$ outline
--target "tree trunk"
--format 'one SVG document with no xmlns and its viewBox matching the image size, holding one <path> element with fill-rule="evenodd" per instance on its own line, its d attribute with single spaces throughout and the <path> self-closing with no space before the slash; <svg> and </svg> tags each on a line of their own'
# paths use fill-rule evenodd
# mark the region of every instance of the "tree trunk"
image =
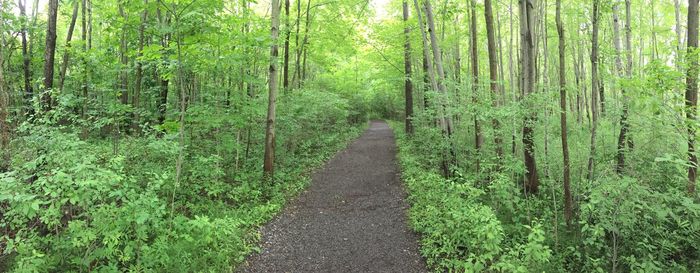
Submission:
<svg viewBox="0 0 700 273">
<path fill-rule="evenodd" d="M 84 69 L 83 73 L 82 92 L 83 101 L 81 107 L 81 117 L 84 117 L 87 102 L 88 90 L 88 56 L 83 56 L 82 62 Z M 88 47 L 87 46 L 87 4 L 88 4 L 87 0 L 82 0 L 81 23 L 81 38 L 83 42 L 83 50 L 84 54 L 87 54 Z"/>
<path fill-rule="evenodd" d="M 132 104 L 135 110 L 137 110 L 140 106 L 140 98 L 142 86 L 143 70 L 143 65 L 139 59 L 143 56 L 143 51 L 145 40 L 145 35 L 144 33 L 147 22 L 148 14 L 148 0 L 143 0 L 144 8 L 143 12 L 141 16 L 141 22 L 139 26 L 139 34 L 138 49 L 136 63 L 135 81 L 134 92 L 132 100 Z M 136 111 L 133 125 L 136 128 L 140 120 L 138 111 Z"/>
<path fill-rule="evenodd" d="M 696 181 L 698 164 L 698 160 L 695 149 L 696 126 L 697 96 L 698 89 L 697 82 L 699 70 L 698 57 L 698 0 L 689 0 L 688 13 L 687 52 L 687 58 L 689 61 L 689 65 L 687 73 L 685 99 L 688 136 L 688 155 L 689 159 L 688 178 L 688 184 L 687 189 L 690 194 L 694 194 L 696 186 Z"/>
<path fill-rule="evenodd" d="M 675 61 L 676 67 L 680 69 L 682 62 L 682 43 L 683 45 L 682 36 L 682 30 L 680 10 L 680 0 L 674 0 L 675 26 L 676 39 L 677 43 L 676 48 Z"/>
<path fill-rule="evenodd" d="M 424 23 L 422 19 L 421 10 L 420 6 L 417 0 L 414 0 L 414 3 L 421 33 L 422 42 L 423 46 L 423 67 L 425 74 L 425 81 L 426 85 L 424 97 L 426 108 L 428 108 L 428 92 L 431 91 L 436 92 L 438 89 L 432 62 L 431 62 L 429 45 Z M 444 127 L 444 120 L 441 118 L 439 118 L 441 127 Z M 436 110 L 439 110 L 438 104 L 436 104 Z M 430 88 L 428 88 L 428 84 Z"/>
<path fill-rule="evenodd" d="M 618 141 L 616 159 L 616 173 L 620 175 L 623 173 L 625 165 L 625 148 L 630 141 L 627 135 L 629 129 L 628 116 L 629 105 L 625 88 L 621 89 L 622 101 L 622 112 L 620 120 L 620 131 Z M 627 58 L 626 77 L 631 80 L 632 72 L 631 37 L 631 0 L 625 0 L 626 11 L 625 34 L 625 47 Z M 619 5 L 617 4 L 613 7 L 614 23 L 614 41 L 616 53 L 616 70 L 621 73 L 623 69 L 621 58 L 619 26 Z"/>
<path fill-rule="evenodd" d="M 125 105 L 129 104 L 128 82 L 127 65 L 128 67 L 127 44 L 127 32 L 126 23 L 122 26 L 122 30 L 120 41 L 119 51 L 121 67 L 120 66 L 119 78 L 120 84 L 119 86 L 121 103 Z M 121 17 L 126 21 L 127 17 L 121 4 L 118 9 Z"/>
<path fill-rule="evenodd" d="M 565 37 L 565 33 L 563 23 L 561 19 L 561 0 L 556 0 L 556 22 L 559 39 L 559 44 L 558 48 L 559 52 L 559 78 L 560 100 L 560 106 L 561 110 L 560 115 L 560 122 L 563 160 L 563 180 L 564 202 L 564 214 L 566 223 L 570 228 L 572 221 L 572 198 L 570 188 L 570 164 L 568 143 L 567 122 L 566 95 L 567 96 L 566 88 Z"/>
<path fill-rule="evenodd" d="M 279 0 L 272 0 L 271 3 L 272 7 L 271 16 L 271 38 L 272 42 L 270 54 L 271 57 L 269 71 L 269 96 L 266 128 L 265 137 L 264 168 L 264 175 L 268 178 L 272 179 L 274 175 L 274 164 L 275 142 L 275 124 L 276 98 L 278 86 L 277 85 L 277 70 L 278 48 L 277 42 L 279 34 Z"/>
<path fill-rule="evenodd" d="M 160 88 L 158 98 L 158 124 L 163 124 L 166 118 L 167 108 L 168 95 L 169 91 L 169 80 L 161 74 L 160 79 Z M 162 37 L 161 42 L 161 47 L 163 48 L 163 52 L 169 45 L 169 41 L 170 37 L 167 34 Z M 162 25 L 166 25 L 170 23 L 169 17 L 163 18 L 161 15 L 160 9 L 158 9 L 157 12 L 158 19 Z M 162 62 L 167 63 L 168 61 L 165 52 L 163 53 Z"/>
<path fill-rule="evenodd" d="M 470 52 L 472 79 L 472 103 L 476 106 L 478 106 L 479 76 L 478 51 L 478 42 L 476 20 L 475 4 L 474 0 L 469 0 L 470 22 Z M 477 171 L 480 171 L 480 160 L 484 141 L 479 119 L 479 111 L 475 111 L 474 115 L 475 141 L 475 147 L 477 155 L 475 162 Z"/>
<path fill-rule="evenodd" d="M 492 100 L 492 106 L 494 109 L 498 107 L 500 94 L 499 87 L 498 60 L 496 44 L 492 6 L 492 0 L 485 0 L 484 4 L 485 6 L 485 18 L 488 42 L 487 42 L 489 61 L 490 81 L 490 85 Z M 492 118 L 492 124 L 494 131 L 494 140 L 496 148 L 496 154 L 500 161 L 503 157 L 503 153 L 502 140 L 500 134 L 500 124 L 497 118 Z"/>
<path fill-rule="evenodd" d="M 0 173 L 3 173 L 9 170 L 11 165 L 11 153 L 9 145 L 10 136 L 10 131 L 8 119 L 9 93 L 5 86 L 4 71 L 2 64 L 4 63 L 4 49 L 5 45 L 3 44 L 0 48 Z M 5 31 L 5 22 L 3 19 L 0 23 L 0 35 L 4 35 Z"/>
<path fill-rule="evenodd" d="M 285 22 L 286 26 L 285 33 L 284 54 L 283 75 L 283 88 L 285 93 L 288 89 L 289 83 L 289 74 L 288 76 L 289 68 L 289 57 L 290 41 L 291 29 L 289 17 L 290 17 L 290 0 L 285 0 Z"/>
<path fill-rule="evenodd" d="M 435 31 L 435 27 L 432 9 L 430 2 L 426 0 L 425 4 L 427 22 L 428 26 L 428 33 L 430 34 L 431 46 L 432 47 L 434 63 L 436 67 L 437 71 L 437 82 L 438 90 L 441 94 L 443 101 L 443 111 L 447 110 L 446 109 L 446 102 L 449 101 L 447 92 L 445 84 L 445 75 L 443 63 L 442 59 L 442 55 L 438 40 Z M 442 113 L 445 125 L 445 131 L 449 139 L 452 133 L 452 123 L 450 118 L 444 112 Z"/>
<path fill-rule="evenodd" d="M 306 10 L 304 36 L 301 45 L 297 49 L 296 63 L 295 72 L 298 83 L 298 88 L 301 88 L 304 75 L 302 75 L 302 67 L 301 60 L 303 56 L 305 61 L 305 49 L 308 41 L 308 37 L 310 24 L 310 16 L 311 0 L 308 0 Z M 304 69 L 306 65 L 304 62 Z"/>
<path fill-rule="evenodd" d="M 33 92 L 32 88 L 31 65 L 31 58 L 29 50 L 28 52 L 27 29 L 27 25 L 26 6 L 24 1 L 18 0 L 18 5 L 20 12 L 20 17 L 25 19 L 22 21 L 21 30 L 22 49 L 23 65 L 24 87 L 24 106 L 26 110 L 25 113 L 29 116 L 34 113 L 32 104 Z"/>
<path fill-rule="evenodd" d="M 410 33 L 410 28 L 408 24 L 409 14 L 408 2 L 405 0 L 403 2 L 403 12 L 404 28 L 405 42 L 404 46 L 405 72 L 404 86 L 405 92 L 405 133 L 412 136 L 413 130 L 412 118 L 413 114 L 413 93 L 411 63 L 411 56 Z"/>
<path fill-rule="evenodd" d="M 593 181 L 596 146 L 596 134 L 598 119 L 598 93 L 599 89 L 598 70 L 598 43 L 599 21 L 599 0 L 593 0 L 592 29 L 591 66 L 591 112 L 592 120 L 590 144 L 590 153 L 588 161 L 588 173 L 587 178 Z"/>
<path fill-rule="evenodd" d="M 67 34 L 66 39 L 66 48 L 65 48 L 59 73 L 60 73 L 59 78 L 59 90 L 63 90 L 64 83 L 70 57 L 69 52 L 70 50 L 72 37 L 77 19 L 80 1 L 74 1 L 72 15 Z"/>
<path fill-rule="evenodd" d="M 656 23 L 656 7 L 655 0 L 651 0 L 650 7 L 651 19 L 651 23 L 652 45 L 652 60 L 654 60 L 658 59 L 658 53 Z"/>
<path fill-rule="evenodd" d="M 53 87 L 54 66 L 55 60 L 56 39 L 57 37 L 56 31 L 58 8 L 58 0 L 49 0 L 48 11 L 47 26 L 44 61 L 45 59 L 44 70 L 44 91 L 42 95 L 43 111 L 47 112 L 52 109 L 52 102 L 53 100 L 51 94 Z"/>
<path fill-rule="evenodd" d="M 534 56 L 534 42 L 532 32 L 535 20 L 533 10 L 534 4 L 537 0 L 520 0 L 520 22 L 521 44 L 521 63 L 522 91 L 525 100 L 528 104 L 525 116 L 522 135 L 522 139 L 524 151 L 524 161 L 526 169 L 526 175 L 524 188 L 524 192 L 533 194 L 538 192 L 539 182 L 535 157 L 533 134 L 534 132 L 533 128 L 536 116 L 534 107 L 531 102 L 527 102 L 527 97 L 534 92 L 535 79 L 534 76 L 535 63 Z"/>
</svg>

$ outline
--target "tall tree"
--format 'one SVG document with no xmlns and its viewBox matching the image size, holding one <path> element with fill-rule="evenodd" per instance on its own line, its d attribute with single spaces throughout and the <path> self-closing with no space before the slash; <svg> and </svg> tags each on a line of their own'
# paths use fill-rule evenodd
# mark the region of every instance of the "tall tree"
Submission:
<svg viewBox="0 0 700 273">
<path fill-rule="evenodd" d="M 46 38 L 44 60 L 45 60 L 44 67 L 44 90 L 42 97 L 43 110 L 47 111 L 51 110 L 53 100 L 51 94 L 53 88 L 54 68 L 55 59 L 56 41 L 57 36 L 56 32 L 58 8 L 58 0 L 49 0 L 48 10 Z"/>
<path fill-rule="evenodd" d="M 478 105 L 479 75 L 478 38 L 476 20 L 475 4 L 474 0 L 469 0 L 470 22 L 470 58 L 472 77 L 472 101 L 475 106 Z M 477 154 L 481 154 L 484 141 L 482 132 L 479 120 L 478 111 L 475 111 L 474 118 L 475 147 Z M 480 169 L 480 156 L 475 159 L 477 171 Z"/>
<path fill-rule="evenodd" d="M 59 89 L 63 89 L 65 78 L 67 71 L 70 57 L 69 53 L 70 53 L 71 42 L 77 19 L 80 1 L 74 1 L 73 5 L 73 9 L 70 23 L 68 27 L 68 30 L 66 38 L 66 44 L 59 73 Z"/>
<path fill-rule="evenodd" d="M 161 73 L 160 78 L 160 87 L 157 104 L 158 104 L 158 124 L 163 124 L 165 120 L 167 111 L 167 107 L 169 88 L 169 80 L 166 76 Z M 156 11 L 159 23 L 163 27 L 167 27 L 170 23 L 170 15 L 168 14 L 162 15 L 159 7 Z M 170 40 L 170 35 L 167 33 L 163 35 L 162 34 L 160 42 L 162 50 L 164 53 L 169 46 Z M 162 54 L 162 61 L 165 65 L 170 61 L 166 58 L 168 54 Z"/>
<path fill-rule="evenodd" d="M 127 70 L 128 62 L 127 47 L 128 43 L 127 38 L 127 22 L 128 20 L 126 12 L 124 11 L 124 7 L 121 3 L 118 8 L 120 15 L 124 21 L 121 32 L 120 42 L 119 49 L 119 54 L 121 66 L 119 74 L 119 85 L 120 97 L 121 103 L 125 105 L 129 103 L 128 76 Z"/>
<path fill-rule="evenodd" d="M 685 99 L 688 136 L 688 156 L 690 165 L 688 169 L 688 184 L 687 189 L 690 194 L 695 193 L 698 163 L 698 160 L 695 148 L 696 127 L 697 96 L 698 88 L 697 84 L 698 74 L 700 71 L 698 60 L 698 9 L 699 0 L 689 0 L 688 11 L 687 51 L 687 58 L 689 62 L 687 73 Z"/>
<path fill-rule="evenodd" d="M 526 173 L 524 189 L 526 193 L 537 193 L 539 186 L 539 179 L 536 162 L 534 154 L 534 141 L 533 137 L 534 131 L 534 123 L 536 119 L 536 115 L 531 102 L 527 101 L 530 94 L 534 92 L 535 88 L 535 79 L 534 74 L 535 66 L 533 30 L 535 26 L 535 14 L 533 10 L 536 0 L 520 0 L 520 22 L 521 44 L 521 89 L 528 108 L 525 116 L 522 135 L 522 139 L 524 151 L 524 161 L 526 169 Z"/>
<path fill-rule="evenodd" d="M 681 58 L 682 50 L 682 28 L 681 19 L 680 4 L 680 0 L 674 0 L 675 27 L 674 25 L 676 36 L 676 42 L 677 42 L 676 46 L 675 63 L 678 68 L 682 62 L 682 56 Z"/>
<path fill-rule="evenodd" d="M 572 198 L 570 188 L 570 165 L 567 128 L 567 119 L 566 98 L 567 94 L 566 85 L 566 75 L 565 32 L 561 16 L 561 0 L 556 0 L 556 22 L 559 41 L 558 52 L 559 50 L 559 78 L 560 100 L 560 122 L 563 160 L 563 180 L 564 202 L 564 213 L 567 226 L 571 226 L 573 212 L 572 211 Z"/>
<path fill-rule="evenodd" d="M 270 53 L 269 80 L 269 97 L 266 124 L 264 162 L 264 173 L 266 177 L 271 178 L 274 176 L 274 164 L 275 142 L 275 124 L 277 87 L 277 77 L 278 47 L 277 42 L 279 34 L 279 0 L 271 0 L 271 37 L 272 43 Z"/>
<path fill-rule="evenodd" d="M 11 155 L 9 145 L 10 125 L 8 121 L 9 94 L 4 77 L 4 48 L 7 46 L 4 44 L 5 26 L 5 20 L 0 20 L 0 34 L 3 38 L 0 45 L 0 174 L 10 169 Z M 0 8 L 2 8 L 1 3 Z"/>
<path fill-rule="evenodd" d="M 143 65 L 140 59 L 143 55 L 143 52 L 145 40 L 145 28 L 147 23 L 148 15 L 148 0 L 143 0 L 144 7 L 143 11 L 141 15 L 141 21 L 139 25 L 138 34 L 139 35 L 137 57 L 135 62 L 136 66 L 134 89 L 134 93 L 132 99 L 132 104 L 135 109 L 138 109 L 140 105 L 140 99 L 142 86 L 143 74 Z M 139 121 L 138 114 L 137 110 L 135 119 L 133 125 L 136 126 Z"/>
<path fill-rule="evenodd" d="M 440 46 L 437 37 L 432 7 L 430 1 L 424 1 L 424 7 L 426 12 L 426 16 L 428 28 L 428 32 L 430 37 L 434 63 L 437 71 L 437 84 L 440 95 L 438 102 L 441 106 L 441 110 L 439 113 L 443 121 L 443 131 L 447 142 L 450 147 L 449 149 L 449 154 L 446 154 L 442 164 L 443 172 L 445 176 L 449 176 L 449 162 L 453 161 L 454 157 L 454 150 L 452 147 L 451 139 L 452 133 L 452 123 L 451 119 L 447 113 L 447 107 L 446 103 L 449 101 L 445 83 L 445 75 Z"/>
<path fill-rule="evenodd" d="M 628 135 L 629 127 L 628 116 L 629 108 L 629 104 L 626 90 L 622 87 L 621 91 L 622 99 L 622 112 L 620 120 L 620 131 L 618 139 L 616 161 L 616 171 L 619 175 L 623 173 L 625 165 L 625 148 L 627 147 L 631 148 L 631 140 Z M 625 23 L 625 49 L 627 60 L 627 64 L 625 70 L 625 76 L 630 80 L 632 76 L 632 63 L 631 40 L 631 0 L 625 0 L 625 8 L 626 12 Z M 620 49 L 619 18 L 619 5 L 615 4 L 613 8 L 614 24 L 614 41 L 616 52 L 616 71 L 623 71 Z"/>
<path fill-rule="evenodd" d="M 283 88 L 286 93 L 289 85 L 289 74 L 288 76 L 289 68 L 289 61 L 290 37 L 291 33 L 290 16 L 290 0 L 285 0 L 285 36 L 284 49 L 283 72 Z"/>
<path fill-rule="evenodd" d="M 25 106 L 27 110 L 25 113 L 29 114 L 33 114 L 33 108 L 31 105 L 31 101 L 33 96 L 31 70 L 31 58 L 29 50 L 28 52 L 27 29 L 27 24 L 28 20 L 26 14 L 26 2 L 22 0 L 18 0 L 18 7 L 20 12 L 20 16 L 23 20 L 21 22 L 21 32 L 22 50 L 23 66 L 24 88 L 24 94 Z"/>
<path fill-rule="evenodd" d="M 425 86 L 423 95 L 424 99 L 425 108 L 428 108 L 428 97 L 429 97 L 428 93 L 431 91 L 435 91 L 438 89 L 434 71 L 430 56 L 429 44 L 425 28 L 426 28 L 425 24 L 423 20 L 420 6 L 417 0 L 414 0 L 414 4 L 421 34 L 422 47 L 423 53 L 423 61 L 422 61 L 424 76 L 424 84 Z M 441 126 L 444 124 L 443 119 L 439 119 Z"/>
<path fill-rule="evenodd" d="M 84 54 L 87 54 L 88 46 L 88 19 L 87 21 L 88 1 L 86 0 L 82 0 L 81 23 L 81 37 L 83 44 L 83 50 Z M 81 111 L 81 116 L 84 115 L 87 102 L 88 90 L 88 70 L 89 72 L 88 64 L 88 60 L 87 56 L 83 56 L 82 62 L 83 66 L 82 96 L 84 100 L 82 104 Z"/>
<path fill-rule="evenodd" d="M 588 174 L 587 176 L 589 180 L 593 180 L 596 146 L 596 134 L 598 119 L 598 93 L 599 89 L 598 68 L 598 64 L 599 60 L 598 56 L 599 22 L 599 0 L 593 0 L 592 29 L 591 50 L 591 54 L 590 58 L 591 62 L 591 114 L 592 120 L 590 144 L 590 153 L 588 161 Z"/>
<path fill-rule="evenodd" d="M 487 42 L 489 62 L 490 83 L 492 107 L 498 108 L 500 92 L 499 90 L 500 86 L 498 82 L 499 80 L 499 62 L 497 54 L 496 40 L 495 36 L 493 10 L 491 0 L 484 0 L 485 10 L 485 19 L 487 35 Z M 502 141 L 500 133 L 500 124 L 497 118 L 492 118 L 492 124 L 494 131 L 494 139 L 496 154 L 500 160 L 503 156 L 503 152 Z"/>
<path fill-rule="evenodd" d="M 405 101 L 405 130 L 407 134 L 411 135 L 413 132 L 413 126 L 412 122 L 413 112 L 413 94 L 411 56 L 410 32 L 410 28 L 408 24 L 409 15 L 409 11 L 408 2 L 405 0 L 403 2 L 403 10 L 404 32 L 405 37 L 404 50 L 404 69 L 405 77 L 404 81 Z"/>
</svg>

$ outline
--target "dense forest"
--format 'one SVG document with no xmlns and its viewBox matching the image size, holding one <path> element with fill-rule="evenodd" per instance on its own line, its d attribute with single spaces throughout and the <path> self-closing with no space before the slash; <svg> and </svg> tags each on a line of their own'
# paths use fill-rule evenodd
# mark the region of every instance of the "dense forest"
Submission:
<svg viewBox="0 0 700 273">
<path fill-rule="evenodd" d="M 700 272 L 700 197 L 697 188 L 698 150 L 697 94 L 700 71 L 698 0 L 48 0 L 0 0 L 0 272 L 234 272 L 250 253 L 259 251 L 260 229 L 310 184 L 310 174 L 364 131 L 369 120 L 386 119 L 396 135 L 401 176 L 407 193 L 409 226 L 420 236 L 420 253 L 431 272 Z"/>
</svg>

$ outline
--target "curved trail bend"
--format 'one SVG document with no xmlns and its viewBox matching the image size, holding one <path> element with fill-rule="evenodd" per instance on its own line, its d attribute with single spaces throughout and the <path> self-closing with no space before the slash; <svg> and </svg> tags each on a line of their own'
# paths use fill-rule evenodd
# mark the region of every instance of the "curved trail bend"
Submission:
<svg viewBox="0 0 700 273">
<path fill-rule="evenodd" d="M 238 271 L 244 272 L 427 272 L 425 264 L 418 250 L 418 236 L 409 229 L 406 217 L 407 204 L 404 200 L 405 194 L 400 180 L 393 133 L 385 122 L 374 121 L 365 133 L 332 159 L 320 170 L 312 176 L 312 184 L 297 199 L 290 202 L 280 215 L 262 228 L 262 252 L 251 255 Z"/>
</svg>

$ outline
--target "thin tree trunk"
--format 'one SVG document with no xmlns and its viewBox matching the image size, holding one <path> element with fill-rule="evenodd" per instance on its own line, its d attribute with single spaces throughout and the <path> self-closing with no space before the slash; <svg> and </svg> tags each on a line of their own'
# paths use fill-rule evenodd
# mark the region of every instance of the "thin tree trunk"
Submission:
<svg viewBox="0 0 700 273">
<path fill-rule="evenodd" d="M 272 42 L 270 54 L 271 57 L 269 69 L 269 96 L 265 137 L 264 168 L 264 176 L 271 179 L 274 177 L 274 164 L 275 142 L 275 124 L 277 87 L 277 69 L 278 47 L 277 42 L 279 34 L 279 0 L 272 0 L 271 3 L 272 8 L 271 15 L 271 38 Z"/>
<path fill-rule="evenodd" d="M 143 0 L 144 8 L 143 12 L 141 16 L 141 22 L 139 26 L 139 34 L 138 49 L 136 63 L 136 70 L 134 92 L 132 100 L 132 104 L 134 109 L 138 110 L 140 106 L 140 100 L 142 85 L 143 71 L 143 67 L 141 61 L 139 60 L 143 55 L 143 50 L 145 41 L 145 37 L 144 33 L 147 22 L 148 14 L 148 0 Z M 133 126 L 137 127 L 139 120 L 138 112 L 137 110 L 135 116 Z"/>
<path fill-rule="evenodd" d="M 310 16 L 311 0 L 308 0 L 306 10 L 304 36 L 301 45 L 297 49 L 296 64 L 295 71 L 297 76 L 296 77 L 298 81 L 298 88 L 301 88 L 302 86 L 303 79 L 301 63 L 301 59 L 303 56 L 305 61 L 305 49 L 308 41 L 308 37 L 310 24 Z M 304 67 L 306 66 L 304 62 Z M 301 55 L 304 54 L 304 56 Z"/>
<path fill-rule="evenodd" d="M 158 96 L 158 124 L 163 124 L 166 118 L 167 108 L 168 95 L 169 91 L 169 81 L 164 75 L 160 75 L 160 88 Z M 158 19 L 161 25 L 168 25 L 170 22 L 169 16 L 166 15 L 166 19 L 161 16 L 160 8 L 157 12 Z M 161 40 L 161 47 L 164 49 L 168 48 L 170 39 L 169 35 L 164 35 Z M 163 56 L 162 62 L 167 64 L 167 54 L 162 54 Z"/>
<path fill-rule="evenodd" d="M 119 50 L 120 60 L 121 65 L 119 75 L 120 87 L 119 85 L 120 93 L 120 99 L 122 104 L 126 105 L 129 103 L 128 80 L 127 67 L 128 63 L 127 48 L 127 34 L 126 23 L 122 27 L 121 34 Z M 119 13 L 122 18 L 126 21 L 127 17 L 122 5 L 119 5 Z"/>
<path fill-rule="evenodd" d="M 10 125 L 8 121 L 9 92 L 5 85 L 4 72 L 3 66 L 4 62 L 4 43 L 0 47 L 0 173 L 8 171 L 11 166 L 11 153 L 9 145 L 10 141 Z M 5 22 L 3 19 L 0 23 L 0 35 L 4 35 L 5 31 Z"/>
<path fill-rule="evenodd" d="M 488 42 L 487 42 L 489 61 L 490 81 L 490 85 L 492 100 L 492 107 L 497 108 L 499 99 L 498 98 L 500 94 L 498 80 L 499 82 L 498 67 L 498 60 L 494 27 L 493 21 L 492 0 L 485 0 L 485 18 Z M 503 153 L 502 140 L 500 134 L 500 124 L 497 118 L 492 118 L 492 124 L 494 131 L 494 140 L 496 148 L 496 153 L 499 159 L 503 158 Z"/>
<path fill-rule="evenodd" d="M 83 56 L 82 62 L 83 66 L 82 97 L 83 99 L 81 107 L 81 117 L 84 117 L 87 103 L 88 89 L 88 56 Z M 87 4 L 88 4 L 87 0 L 82 0 L 81 23 L 81 38 L 83 42 L 83 50 L 84 54 L 88 54 L 87 41 Z"/>
<path fill-rule="evenodd" d="M 292 82 L 293 86 L 298 78 L 297 74 L 298 74 L 299 69 L 300 47 L 299 43 L 301 19 L 301 4 L 302 0 L 296 0 L 297 6 L 296 4 L 297 15 L 296 19 L 295 42 L 295 57 L 296 55 L 295 62 L 295 69 L 292 80 Z M 310 0 L 309 3 L 310 5 Z"/>
<path fill-rule="evenodd" d="M 534 54 L 534 41 L 532 32 L 535 20 L 533 12 L 534 4 L 537 0 L 520 0 L 520 19 L 521 49 L 522 63 L 521 67 L 522 87 L 521 85 L 523 95 L 527 97 L 534 92 L 535 79 L 534 76 L 535 65 Z M 527 193 L 534 194 L 538 192 L 539 184 L 539 180 L 535 156 L 533 135 L 534 133 L 534 123 L 536 119 L 535 109 L 531 102 L 528 102 L 528 108 L 525 116 L 522 135 L 522 140 L 524 147 L 524 161 L 526 169 L 526 176 L 524 190 Z"/>
<path fill-rule="evenodd" d="M 620 131 L 618 139 L 617 151 L 616 160 L 617 158 L 616 171 L 620 175 L 623 173 L 625 165 L 625 147 L 630 146 L 631 140 L 627 135 L 629 128 L 628 118 L 629 106 L 626 90 L 621 88 L 622 100 L 622 104 L 623 108 L 620 120 Z M 626 76 L 629 80 L 632 76 L 632 66 L 631 39 L 631 0 L 625 0 L 626 19 L 625 20 L 625 48 L 627 59 Z M 616 70 L 621 71 L 623 70 L 620 55 L 620 51 L 619 24 L 618 5 L 615 5 L 614 9 L 615 23 L 615 33 L 616 60 L 617 68 Z"/>
<path fill-rule="evenodd" d="M 472 76 L 472 102 L 475 106 L 479 105 L 478 99 L 479 83 L 478 44 L 476 20 L 475 4 L 474 0 L 469 0 L 470 22 L 470 53 Z M 484 140 L 479 119 L 479 112 L 475 111 L 474 115 L 475 143 L 475 147 L 477 155 L 475 162 L 477 171 L 480 171 L 480 161 Z"/>
<path fill-rule="evenodd" d="M 688 156 L 690 165 L 688 169 L 688 184 L 687 189 L 690 194 L 694 194 L 696 186 L 696 181 L 698 164 L 698 160 L 695 149 L 695 144 L 696 130 L 695 126 L 697 106 L 697 95 L 698 89 L 697 82 L 699 70 L 698 57 L 698 0 L 689 0 L 688 12 L 687 53 L 687 58 L 689 61 L 689 66 L 687 74 L 685 100 L 688 136 Z"/>
<path fill-rule="evenodd" d="M 426 0 L 425 4 L 427 22 L 428 26 L 428 32 L 430 35 L 432 51 L 433 51 L 434 63 L 436 67 L 437 71 L 437 82 L 438 90 L 441 94 L 443 102 L 442 101 L 443 109 L 443 113 L 442 113 L 445 125 L 445 131 L 449 139 L 452 133 L 452 124 L 451 120 L 444 111 L 446 111 L 446 104 L 449 100 L 448 95 L 445 84 L 445 75 L 443 63 L 441 55 L 441 51 L 437 37 L 435 31 L 435 27 L 432 9 L 430 2 Z"/>
<path fill-rule="evenodd" d="M 413 91 L 412 80 L 411 61 L 410 28 L 408 24 L 409 14 L 409 9 L 408 4 L 406 0 L 402 2 L 403 8 L 404 31 L 405 39 L 404 49 L 405 69 L 404 89 L 405 93 L 405 131 L 408 135 L 412 135 L 413 131 L 412 117 L 413 115 Z"/>
<path fill-rule="evenodd" d="M 682 37 L 682 28 L 680 10 L 680 0 L 674 0 L 675 22 L 675 27 L 676 39 L 677 43 L 676 48 L 675 61 L 676 67 L 680 69 L 682 62 L 682 49 L 683 51 L 682 44 L 683 44 Z"/>
<path fill-rule="evenodd" d="M 289 57 L 290 41 L 291 29 L 289 17 L 290 17 L 290 0 L 285 0 L 285 23 L 286 27 L 285 32 L 284 55 L 283 74 L 283 86 L 284 92 L 288 92 L 287 91 L 289 84 L 289 74 L 288 76 L 289 68 Z"/>
<path fill-rule="evenodd" d="M 594 179 L 594 167 L 596 151 L 596 132 L 598 120 L 598 111 L 597 106 L 599 84 L 598 77 L 598 43 L 599 21 L 599 0 L 593 0 L 592 29 L 591 65 L 591 106 L 592 120 L 590 144 L 590 153 L 588 161 L 588 173 L 587 177 L 590 181 Z"/>
<path fill-rule="evenodd" d="M 58 0 L 49 0 L 47 26 L 44 61 L 45 59 L 44 70 L 44 91 L 42 95 L 43 109 L 46 113 L 51 110 L 53 101 L 51 93 L 53 88 L 54 68 L 55 58 L 56 40 L 57 36 L 56 31 L 58 8 Z"/>
<path fill-rule="evenodd" d="M 77 19 L 80 1 L 74 1 L 72 15 L 67 34 L 66 39 L 66 47 L 63 56 L 62 63 L 60 68 L 59 83 L 59 90 L 63 90 L 64 83 L 67 70 L 69 62 L 70 54 L 69 56 L 70 50 L 72 37 Z"/>
<path fill-rule="evenodd" d="M 652 47 L 652 60 L 655 60 L 659 58 L 658 55 L 657 37 L 656 28 L 656 5 L 655 0 L 651 0 L 650 6 L 651 12 L 651 21 Z"/>
<path fill-rule="evenodd" d="M 564 214 L 566 223 L 568 227 L 571 227 L 573 211 L 572 210 L 572 200 L 570 188 L 570 164 L 568 143 L 566 97 L 567 93 L 566 86 L 566 65 L 565 61 L 566 57 L 565 50 L 565 33 L 563 23 L 561 19 L 561 0 L 556 0 L 556 21 L 559 40 L 559 44 L 558 48 L 559 52 L 559 78 L 560 100 L 560 106 L 561 110 L 560 115 L 560 122 L 563 160 L 563 180 L 564 202 Z"/>
<path fill-rule="evenodd" d="M 425 74 L 425 78 L 427 78 L 426 87 L 428 82 L 430 85 L 430 89 L 426 88 L 426 94 L 424 94 L 425 103 L 427 108 L 428 103 L 427 98 L 428 98 L 427 91 L 437 91 L 438 89 L 432 62 L 430 58 L 430 51 L 424 22 L 423 22 L 419 4 L 417 0 L 414 0 L 414 4 L 416 9 L 416 12 L 419 23 L 421 34 L 423 46 L 423 67 Z M 444 127 L 444 120 L 441 118 L 439 118 L 441 127 Z M 437 106 L 440 104 L 436 104 L 436 110 L 440 109 Z"/>
<path fill-rule="evenodd" d="M 18 5 L 20 12 L 20 17 L 24 19 L 22 22 L 21 27 L 22 52 L 23 62 L 24 90 L 24 106 L 27 110 L 24 112 L 29 116 L 34 113 L 31 103 L 33 96 L 31 70 L 31 58 L 29 50 L 28 52 L 27 29 L 27 24 L 28 20 L 26 14 L 26 6 L 24 1 L 18 0 Z"/>
</svg>

